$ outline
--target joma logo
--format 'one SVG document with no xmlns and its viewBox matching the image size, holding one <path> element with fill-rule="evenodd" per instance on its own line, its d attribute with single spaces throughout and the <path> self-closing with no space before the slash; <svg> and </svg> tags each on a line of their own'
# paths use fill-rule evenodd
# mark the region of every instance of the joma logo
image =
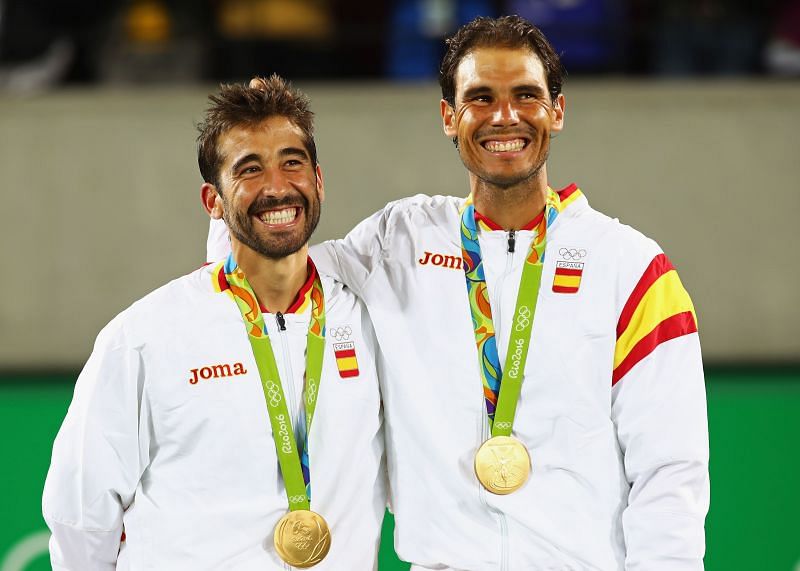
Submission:
<svg viewBox="0 0 800 571">
<path fill-rule="evenodd" d="M 201 380 L 207 380 L 247 374 L 247 372 L 242 363 L 239 362 L 232 365 L 228 364 L 220 364 L 191 369 L 190 372 L 192 376 L 188 379 L 190 384 L 196 384 Z"/>
<path fill-rule="evenodd" d="M 451 269 L 462 270 L 462 258 L 458 256 L 453 256 L 425 251 L 423 258 L 418 259 L 419 265 L 428 265 L 439 266 Z"/>
</svg>

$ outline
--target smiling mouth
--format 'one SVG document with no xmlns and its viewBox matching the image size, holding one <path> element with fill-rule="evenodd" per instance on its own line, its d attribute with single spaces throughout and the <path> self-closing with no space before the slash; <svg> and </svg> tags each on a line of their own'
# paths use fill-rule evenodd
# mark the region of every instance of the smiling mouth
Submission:
<svg viewBox="0 0 800 571">
<path fill-rule="evenodd" d="M 258 218 L 263 222 L 270 225 L 284 225 L 289 224 L 295 221 L 299 215 L 301 208 L 299 207 L 288 207 L 274 210 L 268 210 L 258 215 Z"/>
<path fill-rule="evenodd" d="M 515 139 L 507 140 L 503 141 L 499 140 L 488 140 L 481 143 L 481 146 L 491 153 L 512 152 L 520 151 L 526 147 L 528 143 L 527 139 L 517 138 Z"/>
</svg>

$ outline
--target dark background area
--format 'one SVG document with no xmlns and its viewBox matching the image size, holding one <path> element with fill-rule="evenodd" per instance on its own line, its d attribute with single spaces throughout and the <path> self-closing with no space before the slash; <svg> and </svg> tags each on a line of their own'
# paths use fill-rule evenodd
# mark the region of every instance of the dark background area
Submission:
<svg viewBox="0 0 800 571">
<path fill-rule="evenodd" d="M 65 85 L 100 85 L 110 83 L 166 84 L 241 80 L 271 71 L 297 79 L 364 79 L 425 80 L 435 77 L 443 46 L 442 39 L 476 15 L 520 14 L 540 26 L 561 54 L 570 75 L 615 75 L 691 77 L 772 75 L 793 76 L 800 74 L 800 2 L 796 0 L 457 0 L 398 0 L 387 2 L 351 2 L 343 0 L 113 0 L 101 3 L 85 0 L 0 0 L 0 88 L 22 92 Z"/>
</svg>

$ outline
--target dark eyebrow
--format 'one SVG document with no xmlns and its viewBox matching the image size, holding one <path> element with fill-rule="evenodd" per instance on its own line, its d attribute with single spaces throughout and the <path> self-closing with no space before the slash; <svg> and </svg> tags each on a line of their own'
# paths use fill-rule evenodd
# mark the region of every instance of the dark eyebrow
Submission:
<svg viewBox="0 0 800 571">
<path fill-rule="evenodd" d="M 531 85 L 524 85 L 516 86 L 512 89 L 514 93 L 533 93 L 538 97 L 542 97 L 545 95 L 545 91 L 538 85 L 529 84 Z"/>
<path fill-rule="evenodd" d="M 282 158 L 290 156 L 294 156 L 302 158 L 306 160 L 310 160 L 309 155 L 306 150 L 302 148 L 292 147 L 287 147 L 280 150 L 279 154 Z"/>
<path fill-rule="evenodd" d="M 491 89 L 486 86 L 478 86 L 467 89 L 462 96 L 462 100 L 468 100 L 480 95 L 491 94 Z"/>
<path fill-rule="evenodd" d="M 235 173 L 245 164 L 252 161 L 260 161 L 261 157 L 255 153 L 251 153 L 239 159 L 233 164 L 231 168 L 231 172 Z"/>
</svg>

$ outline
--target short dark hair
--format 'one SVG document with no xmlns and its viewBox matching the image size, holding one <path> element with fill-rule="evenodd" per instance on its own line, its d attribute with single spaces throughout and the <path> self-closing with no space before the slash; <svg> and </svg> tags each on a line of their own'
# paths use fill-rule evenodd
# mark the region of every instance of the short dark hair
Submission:
<svg viewBox="0 0 800 571">
<path fill-rule="evenodd" d="M 243 126 L 254 126 L 273 116 L 283 116 L 300 128 L 304 135 L 304 143 L 313 165 L 317 165 L 317 153 L 313 133 L 313 112 L 309 109 L 309 98 L 277 74 L 273 74 L 269 78 L 255 77 L 247 84 L 221 84 L 219 93 L 209 96 L 210 105 L 206 112 L 204 121 L 198 125 L 198 162 L 201 174 L 205 182 L 212 184 L 220 191 L 219 180 L 219 171 L 222 161 L 218 148 L 219 137 L 234 127 Z"/>
<path fill-rule="evenodd" d="M 455 106 L 455 73 L 462 59 L 473 50 L 480 47 L 527 48 L 538 56 L 544 68 L 549 93 L 552 101 L 561 93 L 565 72 L 558 55 L 544 35 L 538 28 L 520 16 L 513 15 L 498 18 L 478 17 L 458 29 L 456 33 L 446 40 L 446 52 L 441 63 L 439 74 L 439 80 L 442 91 L 442 96 L 451 106 Z"/>
</svg>

